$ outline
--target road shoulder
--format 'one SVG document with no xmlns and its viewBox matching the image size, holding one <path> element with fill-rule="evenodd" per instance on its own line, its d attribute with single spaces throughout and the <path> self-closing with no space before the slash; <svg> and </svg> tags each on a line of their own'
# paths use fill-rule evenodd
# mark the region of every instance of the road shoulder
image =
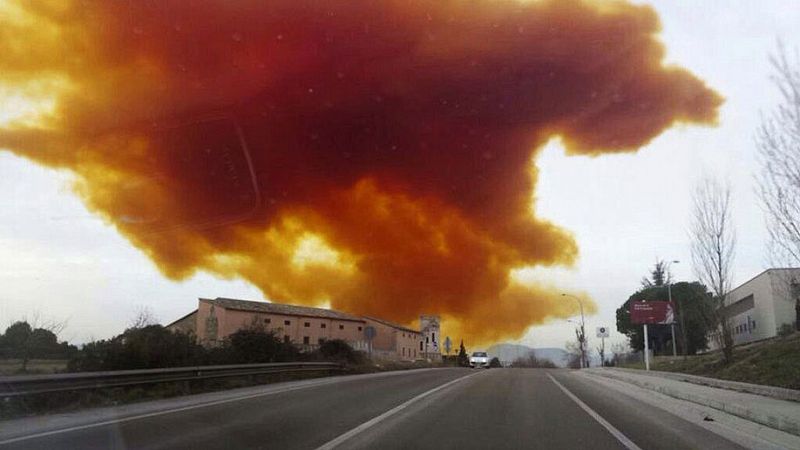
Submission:
<svg viewBox="0 0 800 450">
<path fill-rule="evenodd" d="M 370 379 L 399 376 L 429 371 L 435 369 L 421 369 L 354 375 L 345 375 L 253 386 L 222 391 L 217 391 L 199 394 L 127 404 L 114 407 L 106 407 L 89 409 L 66 413 L 21 418 L 0 422 L 0 444 L 23 437 L 63 432 L 69 430 L 139 419 L 217 405 L 287 392 L 346 382 L 359 382 Z"/>
<path fill-rule="evenodd" d="M 634 399 L 660 409 L 697 425 L 711 432 L 746 448 L 761 449 L 771 449 L 800 448 L 800 437 L 753 422 L 705 405 L 669 396 L 655 390 L 639 386 L 619 379 L 603 376 L 591 371 L 576 371 L 572 375 Z"/>
</svg>

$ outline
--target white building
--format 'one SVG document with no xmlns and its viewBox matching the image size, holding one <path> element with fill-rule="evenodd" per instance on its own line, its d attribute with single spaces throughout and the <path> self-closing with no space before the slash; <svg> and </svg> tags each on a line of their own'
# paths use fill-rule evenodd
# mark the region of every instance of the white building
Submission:
<svg viewBox="0 0 800 450">
<path fill-rule="evenodd" d="M 441 336 L 440 331 L 440 317 L 437 315 L 420 315 L 420 329 L 424 340 L 420 342 L 420 350 L 424 358 L 435 361 L 441 360 L 440 340 Z"/>
<path fill-rule="evenodd" d="M 793 290 L 793 285 L 800 285 L 800 268 L 780 268 L 776 269 L 768 269 L 734 289 L 728 294 L 725 304 L 725 316 L 730 320 L 733 339 L 735 345 L 770 338 L 776 336 L 779 329 L 783 324 L 794 324 L 796 315 L 795 308 L 797 292 L 797 286 Z M 718 342 L 713 337 L 709 342 L 710 348 L 715 349 L 719 347 Z"/>
</svg>

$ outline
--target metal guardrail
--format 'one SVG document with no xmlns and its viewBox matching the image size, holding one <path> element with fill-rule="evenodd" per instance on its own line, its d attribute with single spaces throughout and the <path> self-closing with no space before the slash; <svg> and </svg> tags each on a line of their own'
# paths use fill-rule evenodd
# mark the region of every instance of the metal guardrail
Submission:
<svg viewBox="0 0 800 450">
<path fill-rule="evenodd" d="M 344 369 L 341 364 L 328 362 L 293 362 L 291 363 L 273 363 L 183 367 L 156 369 L 128 370 L 96 372 L 85 372 L 45 375 L 11 376 L 0 377 L 0 398 L 66 391 L 114 387 L 217 378 L 282 373 L 336 371 Z"/>
</svg>

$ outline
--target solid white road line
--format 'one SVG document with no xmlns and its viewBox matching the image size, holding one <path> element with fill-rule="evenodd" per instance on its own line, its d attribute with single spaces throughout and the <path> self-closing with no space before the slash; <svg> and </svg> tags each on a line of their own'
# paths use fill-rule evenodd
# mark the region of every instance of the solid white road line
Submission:
<svg viewBox="0 0 800 450">
<path fill-rule="evenodd" d="M 12 438 L 0 441 L 0 445 L 8 444 L 43 437 L 59 434 L 126 422 L 196 409 L 255 398 L 273 395 L 298 390 L 346 381 L 352 381 L 352 378 L 342 377 L 335 377 L 321 380 L 315 383 L 310 383 L 262 392 L 241 396 L 212 401 L 193 405 L 149 413 L 142 414 L 116 419 L 64 428 Z"/>
<path fill-rule="evenodd" d="M 547 376 L 569 397 L 580 407 L 605 428 L 621 443 L 629 450 L 643 450 L 601 416 L 582 401 L 565 387 L 555 379 L 552 375 L 548 373 Z"/>
<path fill-rule="evenodd" d="M 315 450 L 328 450 L 333 449 L 340 445 L 349 439 L 363 432 L 406 408 L 415 402 L 420 400 L 434 393 L 447 388 L 452 385 L 468 378 L 476 375 L 481 372 L 476 372 L 450 381 L 420 394 L 401 404 L 379 415 L 344 433 L 330 441 L 320 446 Z"/>
</svg>

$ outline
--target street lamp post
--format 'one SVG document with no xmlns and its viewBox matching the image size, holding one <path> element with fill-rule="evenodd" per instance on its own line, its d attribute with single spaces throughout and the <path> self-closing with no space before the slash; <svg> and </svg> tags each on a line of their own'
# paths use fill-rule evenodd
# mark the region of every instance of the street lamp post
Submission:
<svg viewBox="0 0 800 450">
<path fill-rule="evenodd" d="M 682 348 L 683 355 L 686 356 L 687 350 L 686 333 L 683 306 L 678 298 L 679 308 L 678 307 L 681 326 L 681 331 L 683 343 Z M 672 260 L 667 265 L 667 275 L 668 299 L 670 303 L 672 303 L 671 286 L 671 280 L 669 277 L 669 269 L 671 265 L 681 263 L 677 260 Z M 677 357 L 674 320 L 671 326 L 673 353 L 673 357 Z"/>
<path fill-rule="evenodd" d="M 583 307 L 582 302 L 578 297 L 564 293 L 560 294 L 565 297 L 569 297 L 574 299 L 578 302 L 580 310 L 581 315 L 581 319 L 580 330 L 581 328 L 579 343 L 580 347 L 581 359 L 581 368 L 588 367 L 588 362 L 586 358 L 585 345 L 585 320 Z"/>
<path fill-rule="evenodd" d="M 681 262 L 677 260 L 672 260 L 667 265 L 667 280 L 668 296 L 668 300 L 672 305 L 671 284 L 671 280 L 669 272 L 669 269 L 673 263 L 674 265 Z M 671 324 L 671 333 L 673 352 L 673 357 L 677 356 L 676 346 L 674 318 Z M 681 312 L 681 321 L 682 319 L 682 310 Z M 686 343 L 684 342 L 683 346 L 685 347 Z"/>
</svg>

